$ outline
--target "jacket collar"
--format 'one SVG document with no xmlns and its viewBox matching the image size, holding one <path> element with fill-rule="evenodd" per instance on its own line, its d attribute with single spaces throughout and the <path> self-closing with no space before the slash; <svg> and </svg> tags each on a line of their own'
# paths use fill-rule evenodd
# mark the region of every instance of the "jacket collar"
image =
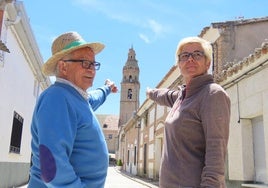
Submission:
<svg viewBox="0 0 268 188">
<path fill-rule="evenodd" d="M 190 97 L 201 90 L 204 86 L 209 84 L 214 83 L 213 76 L 209 74 L 205 74 L 201 75 L 191 79 L 191 80 L 188 84 L 183 86 L 182 90 L 186 89 L 186 96 L 185 96 L 186 98 Z"/>
</svg>

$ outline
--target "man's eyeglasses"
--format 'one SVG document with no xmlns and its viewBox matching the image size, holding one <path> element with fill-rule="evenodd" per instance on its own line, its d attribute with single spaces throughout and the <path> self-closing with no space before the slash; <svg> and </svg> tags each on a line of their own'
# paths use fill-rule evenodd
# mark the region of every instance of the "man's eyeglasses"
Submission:
<svg viewBox="0 0 268 188">
<path fill-rule="evenodd" d="M 88 69 L 99 70 L 100 66 L 100 63 L 99 62 L 95 62 L 94 60 L 94 62 L 87 60 L 73 59 L 70 59 L 66 60 L 61 60 L 64 62 L 74 62 L 81 63 L 83 68 Z"/>
<path fill-rule="evenodd" d="M 178 55 L 179 59 L 179 61 L 180 61 L 184 62 L 188 60 L 191 55 L 193 59 L 197 61 L 202 59 L 205 55 L 204 52 L 200 51 L 194 51 L 193 53 L 185 52 Z"/>
</svg>

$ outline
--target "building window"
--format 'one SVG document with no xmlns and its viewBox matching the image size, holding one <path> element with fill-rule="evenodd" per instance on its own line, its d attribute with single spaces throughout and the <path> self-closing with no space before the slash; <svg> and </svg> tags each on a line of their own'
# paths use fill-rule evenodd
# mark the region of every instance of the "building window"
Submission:
<svg viewBox="0 0 268 188">
<path fill-rule="evenodd" d="M 132 76 L 130 74 L 129 78 L 129 82 L 133 82 Z"/>
<path fill-rule="evenodd" d="M 113 137 L 112 133 L 111 135 L 110 133 L 108 136 L 108 139 L 112 139 Z"/>
<path fill-rule="evenodd" d="M 135 145 L 134 152 L 134 165 L 136 165 L 136 161 L 137 155 L 136 157 L 137 153 L 137 147 Z"/>
<path fill-rule="evenodd" d="M 129 166 L 130 158 L 130 151 L 128 149 L 127 154 L 127 163 Z"/>
<path fill-rule="evenodd" d="M 132 89 L 128 89 L 128 93 L 127 97 L 128 99 L 132 99 Z"/>
<path fill-rule="evenodd" d="M 105 124 L 104 123 L 103 128 L 107 128 L 108 126 L 109 125 Z"/>
<path fill-rule="evenodd" d="M 144 144 L 144 148 L 143 155 L 144 153 L 143 158 L 143 173 L 146 174 L 147 172 L 147 144 Z"/>
<path fill-rule="evenodd" d="M 19 154 L 20 153 L 21 141 L 22 136 L 23 122 L 24 119 L 15 111 L 14 110 L 13 121 L 11 137 L 10 146 L 9 152 L 11 153 L 15 153 Z"/>
</svg>

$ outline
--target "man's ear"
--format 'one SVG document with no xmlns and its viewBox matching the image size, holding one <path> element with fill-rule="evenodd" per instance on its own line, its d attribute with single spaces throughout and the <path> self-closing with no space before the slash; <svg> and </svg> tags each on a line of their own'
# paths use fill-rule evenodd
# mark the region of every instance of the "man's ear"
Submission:
<svg viewBox="0 0 268 188">
<path fill-rule="evenodd" d="M 65 75 L 67 74 L 68 67 L 67 63 L 63 62 L 64 61 L 59 61 L 58 64 L 58 69 L 60 74 Z"/>
</svg>

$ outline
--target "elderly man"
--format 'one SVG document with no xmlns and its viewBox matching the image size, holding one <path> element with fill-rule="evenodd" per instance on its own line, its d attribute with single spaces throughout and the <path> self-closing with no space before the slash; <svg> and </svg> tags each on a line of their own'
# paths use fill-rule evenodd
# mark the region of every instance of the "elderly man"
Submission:
<svg viewBox="0 0 268 188">
<path fill-rule="evenodd" d="M 29 188 L 36 188 L 50 187 L 79 188 L 85 187 L 96 188 L 104 187 L 108 165 L 108 152 L 106 142 L 98 121 L 93 112 L 105 101 L 109 93 L 117 93 L 117 88 L 113 82 L 109 80 L 106 81 L 104 86 L 88 93 L 87 89 L 92 86 L 95 75 L 101 64 L 95 61 L 95 55 L 102 51 L 104 45 L 100 43 L 86 43 L 77 32 L 69 32 L 61 35 L 53 41 L 52 50 L 52 56 L 43 66 L 42 72 L 48 76 L 56 75 L 56 82 L 43 92 L 39 98 L 34 111 L 31 128 L 32 138 L 32 165 L 30 175 Z"/>
</svg>

